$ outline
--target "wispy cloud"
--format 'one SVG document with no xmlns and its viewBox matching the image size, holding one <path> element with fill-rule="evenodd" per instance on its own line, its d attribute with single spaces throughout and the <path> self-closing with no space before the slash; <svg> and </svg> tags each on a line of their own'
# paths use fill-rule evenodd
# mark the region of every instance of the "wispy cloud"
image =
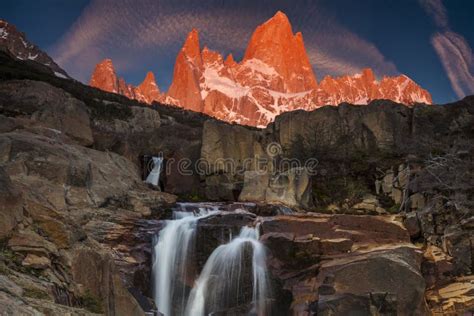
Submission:
<svg viewBox="0 0 474 316">
<path fill-rule="evenodd" d="M 277 4 L 273 1 L 261 1 L 251 7 L 234 2 L 203 0 L 198 2 L 189 0 L 176 1 L 142 0 L 93 0 L 72 27 L 56 46 L 53 56 L 61 66 L 80 80 L 86 81 L 94 66 L 101 58 L 111 57 L 120 73 L 133 69 L 145 61 L 163 61 L 167 64 L 174 63 L 174 59 L 188 32 L 194 27 L 200 31 L 201 44 L 223 53 L 233 52 L 236 56 L 242 55 L 255 27 L 273 15 L 277 8 L 282 8 L 291 18 L 292 14 L 301 18 L 293 22 L 294 29 L 303 33 L 310 60 L 319 78 L 327 74 L 336 75 L 357 73 L 364 67 L 371 67 L 379 75 L 398 73 L 395 65 L 386 59 L 383 55 L 373 44 L 342 26 L 319 7 L 317 1 L 305 7 L 299 5 Z"/>
<path fill-rule="evenodd" d="M 449 27 L 449 22 L 446 9 L 441 0 L 418 0 L 424 9 L 434 20 L 437 26 L 443 29 L 442 31 L 434 34 L 430 40 L 443 66 L 450 81 L 452 87 L 457 96 L 461 98 L 467 95 L 474 94 L 474 58 L 471 47 L 464 37 L 457 33 L 451 31 Z"/>
<path fill-rule="evenodd" d="M 432 43 L 445 69 L 454 91 L 461 98 L 470 94 L 474 94 L 474 63 L 472 50 L 464 38 L 458 34 L 449 31 L 435 34 L 432 38 Z"/>
<path fill-rule="evenodd" d="M 372 43 L 364 39 L 342 26 L 322 12 L 314 18 L 320 22 L 316 26 L 303 32 L 305 41 L 310 60 L 317 72 L 319 79 L 326 75 L 342 75 L 360 73 L 361 69 L 368 67 L 372 68 L 377 76 L 390 75 L 398 74 L 398 71 L 394 63 L 386 59 L 377 47 Z"/>
<path fill-rule="evenodd" d="M 448 19 L 446 10 L 442 2 L 442 0 L 419 0 L 420 5 L 421 5 L 426 12 L 433 18 L 437 26 L 440 27 L 444 28 L 448 26 Z"/>
</svg>

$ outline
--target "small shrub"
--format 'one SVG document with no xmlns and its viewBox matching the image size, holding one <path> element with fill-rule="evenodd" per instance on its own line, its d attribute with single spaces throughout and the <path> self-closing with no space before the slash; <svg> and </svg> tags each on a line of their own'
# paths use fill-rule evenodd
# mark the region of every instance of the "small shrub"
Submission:
<svg viewBox="0 0 474 316">
<path fill-rule="evenodd" d="M 11 273 L 7 266 L 2 262 L 0 262 L 0 274 L 3 275 L 7 275 L 11 274 Z"/>
<path fill-rule="evenodd" d="M 178 195 L 178 201 L 181 202 L 203 202 L 208 200 L 203 196 L 202 196 L 197 193 L 190 193 L 188 194 L 184 194 Z"/>
<path fill-rule="evenodd" d="M 94 295 L 93 295 L 88 289 L 83 296 L 80 299 L 82 307 L 93 313 L 103 313 L 103 301 Z"/>
<path fill-rule="evenodd" d="M 25 289 L 24 290 L 24 296 L 37 299 L 49 299 L 50 297 L 47 292 L 41 290 L 36 288 L 27 288 Z"/>
<path fill-rule="evenodd" d="M 400 208 L 400 204 L 396 203 L 398 204 L 395 204 L 386 210 L 391 214 L 395 214 L 399 212 Z"/>
</svg>

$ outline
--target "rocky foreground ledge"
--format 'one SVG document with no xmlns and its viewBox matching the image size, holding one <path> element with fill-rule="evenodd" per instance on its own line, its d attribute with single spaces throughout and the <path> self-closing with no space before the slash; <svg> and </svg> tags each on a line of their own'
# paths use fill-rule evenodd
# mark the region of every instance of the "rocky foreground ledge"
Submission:
<svg viewBox="0 0 474 316">
<path fill-rule="evenodd" d="M 46 74 L 26 64 L 2 59 L 0 93 L 0 315 L 85 315 L 101 313 L 111 315 L 141 315 L 151 306 L 150 267 L 150 239 L 177 200 L 256 201 L 246 215 L 238 217 L 226 212 L 200 221 L 198 246 L 195 267 L 202 267 L 203 261 L 228 232 L 259 218 L 262 241 L 268 249 L 268 264 L 274 286 L 273 299 L 281 315 L 346 315 L 350 310 L 370 315 L 413 315 L 434 314 L 455 315 L 469 312 L 474 306 L 473 264 L 474 250 L 472 190 L 473 185 L 472 152 L 474 104 L 472 97 L 451 105 L 407 108 L 390 102 L 379 101 L 366 107 L 343 106 L 323 108 L 315 111 L 287 113 L 266 129 L 260 130 L 222 123 L 198 114 L 159 105 L 150 107 Z M 318 158 L 321 172 L 305 181 L 296 181 L 287 170 L 277 178 L 249 178 L 255 170 L 251 166 L 239 175 L 230 173 L 217 162 L 219 158 L 231 158 L 238 161 L 257 156 L 268 157 L 267 144 L 278 143 L 282 149 L 278 157 Z M 166 193 L 150 189 L 142 183 L 142 155 L 163 153 L 165 160 L 187 158 L 192 162 L 202 159 L 212 167 L 204 174 L 183 175 L 171 166 L 162 184 Z M 269 202 L 289 205 L 300 212 L 295 215 L 278 215 Z M 275 192 L 280 192 L 284 198 L 275 202 Z"/>
</svg>

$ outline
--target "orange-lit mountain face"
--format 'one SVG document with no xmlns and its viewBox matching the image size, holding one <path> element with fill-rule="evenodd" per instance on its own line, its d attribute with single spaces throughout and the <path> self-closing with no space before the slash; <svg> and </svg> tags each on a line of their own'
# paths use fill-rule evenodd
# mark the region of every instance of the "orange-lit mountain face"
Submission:
<svg viewBox="0 0 474 316">
<path fill-rule="evenodd" d="M 101 63 L 97 64 L 93 73 L 89 84 L 93 87 L 96 87 L 102 90 L 123 95 L 129 98 L 150 104 L 155 101 L 160 102 L 164 100 L 164 96 L 160 91 L 156 83 L 154 75 L 152 72 L 148 72 L 143 82 L 139 85 L 135 87 L 134 85 L 127 84 L 123 78 L 119 78 L 116 73 L 111 59 L 104 59 Z"/>
<path fill-rule="evenodd" d="M 177 57 L 172 83 L 166 95 L 160 93 L 152 74 L 148 74 L 144 82 L 138 87 L 127 85 L 122 79 L 118 79 L 110 60 L 105 60 L 96 67 L 90 84 L 95 87 L 149 103 L 156 101 L 165 102 L 195 111 L 202 112 L 222 120 L 246 125 L 265 126 L 281 113 L 298 109 L 311 110 L 326 105 L 337 105 L 343 102 L 355 104 L 365 104 L 375 99 L 388 99 L 408 105 L 416 103 L 432 103 L 431 95 L 406 76 L 386 77 L 379 81 L 375 77 L 371 69 L 364 69 L 361 74 L 334 78 L 327 76 L 318 84 L 305 50 L 302 33 L 293 34 L 291 25 L 285 14 L 278 12 L 272 18 L 257 28 L 252 36 L 242 61 L 237 63 L 231 54 L 224 59 L 220 54 L 205 47 L 201 50 L 198 31 L 192 29 Z"/>
</svg>

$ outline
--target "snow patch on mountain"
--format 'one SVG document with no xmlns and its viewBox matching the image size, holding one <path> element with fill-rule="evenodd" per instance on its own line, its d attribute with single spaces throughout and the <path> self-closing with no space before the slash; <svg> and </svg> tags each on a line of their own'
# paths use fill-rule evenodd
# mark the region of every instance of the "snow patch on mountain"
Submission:
<svg viewBox="0 0 474 316">
<path fill-rule="evenodd" d="M 201 86 L 201 95 L 202 99 L 206 98 L 209 91 L 218 91 L 222 93 L 230 98 L 240 98 L 248 94 L 249 90 L 249 87 L 244 87 L 229 78 L 221 76 L 216 69 L 211 67 L 207 67 L 204 72 L 203 75 L 204 82 Z"/>
<path fill-rule="evenodd" d="M 0 19 L 0 46 L 12 56 L 20 60 L 30 60 L 44 65 L 51 69 L 53 73 L 55 72 L 62 73 L 68 79 L 67 73 L 54 62 L 51 57 L 27 40 L 24 34 L 17 30 L 14 25 L 4 20 Z"/>
</svg>

